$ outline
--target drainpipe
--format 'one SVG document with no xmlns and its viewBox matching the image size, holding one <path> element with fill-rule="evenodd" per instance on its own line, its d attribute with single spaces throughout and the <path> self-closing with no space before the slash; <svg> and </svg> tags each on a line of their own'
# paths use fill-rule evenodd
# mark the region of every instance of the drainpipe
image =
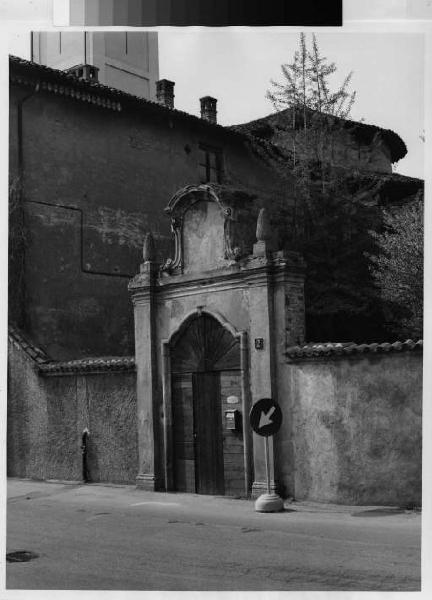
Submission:
<svg viewBox="0 0 432 600">
<path fill-rule="evenodd" d="M 82 455 L 82 478 L 84 483 L 88 483 L 90 480 L 88 465 L 88 449 L 89 437 L 90 433 L 88 429 L 84 428 L 82 435 L 82 443 L 81 447 Z"/>
<path fill-rule="evenodd" d="M 29 99 L 39 92 L 40 87 L 40 83 L 38 80 L 30 93 L 25 96 L 18 102 L 17 107 L 17 121 L 18 153 L 18 173 L 20 181 L 22 183 L 23 173 L 23 104 Z"/>
<path fill-rule="evenodd" d="M 34 96 L 39 91 L 40 83 L 38 80 L 31 92 L 21 98 L 17 105 L 17 175 L 18 179 L 17 184 L 21 202 L 23 198 L 24 178 L 24 167 L 23 132 L 23 106 L 26 101 Z M 22 299 L 20 302 L 19 315 L 18 319 L 24 323 L 26 322 L 25 307 L 26 302 L 25 298 L 26 294 L 25 289 L 25 278 L 23 278 L 19 285 L 21 288 Z M 23 249 L 22 266 L 24 265 L 26 249 Z M 24 213 L 23 211 L 22 217 L 23 221 L 25 218 Z"/>
</svg>

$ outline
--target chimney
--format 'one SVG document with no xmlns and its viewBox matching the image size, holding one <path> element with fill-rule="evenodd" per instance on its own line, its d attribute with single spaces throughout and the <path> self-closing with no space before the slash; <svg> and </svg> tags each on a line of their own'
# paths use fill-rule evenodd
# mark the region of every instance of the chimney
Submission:
<svg viewBox="0 0 432 600">
<path fill-rule="evenodd" d="M 217 109 L 216 107 L 217 103 L 217 99 L 209 96 L 204 97 L 200 98 L 201 108 L 201 118 L 206 120 L 214 124 L 218 123 L 217 122 Z"/>
<path fill-rule="evenodd" d="M 156 91 L 157 101 L 161 104 L 169 108 L 174 109 L 174 88 L 175 82 L 170 81 L 166 79 L 163 79 L 156 82 Z"/>
<path fill-rule="evenodd" d="M 98 82 L 98 76 L 99 68 L 89 64 L 80 64 L 73 67 L 66 69 L 66 72 L 72 74 L 78 78 L 85 81 L 93 81 Z"/>
</svg>

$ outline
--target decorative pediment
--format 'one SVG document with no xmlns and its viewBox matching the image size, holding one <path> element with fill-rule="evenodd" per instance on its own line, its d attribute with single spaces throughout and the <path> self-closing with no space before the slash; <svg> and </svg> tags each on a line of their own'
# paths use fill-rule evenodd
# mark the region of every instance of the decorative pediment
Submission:
<svg viewBox="0 0 432 600">
<path fill-rule="evenodd" d="M 224 267 L 241 257 L 240 247 L 234 244 L 235 232 L 235 223 L 237 219 L 236 209 L 222 201 L 213 187 L 209 185 L 198 186 L 188 186 L 182 189 L 173 196 L 165 210 L 171 219 L 171 225 L 175 243 L 174 258 L 166 260 L 162 270 L 172 273 L 195 272 Z"/>
</svg>

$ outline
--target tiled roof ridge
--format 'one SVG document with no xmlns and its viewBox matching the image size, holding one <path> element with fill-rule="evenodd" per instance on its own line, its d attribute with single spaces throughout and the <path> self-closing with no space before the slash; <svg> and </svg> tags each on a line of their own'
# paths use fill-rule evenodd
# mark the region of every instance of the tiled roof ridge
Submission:
<svg viewBox="0 0 432 600">
<path fill-rule="evenodd" d="M 122 108 L 120 100 L 132 102 L 163 112 L 192 120 L 206 127 L 215 128 L 241 138 L 246 137 L 242 133 L 217 123 L 213 123 L 188 112 L 166 106 L 156 101 L 134 95 L 124 91 L 103 84 L 97 81 L 89 81 L 81 80 L 73 74 L 62 70 L 56 69 L 9 54 L 9 60 L 11 64 L 27 67 L 40 72 L 41 76 L 45 76 L 58 79 L 58 83 L 44 82 L 42 89 L 58 94 L 70 96 L 76 99 L 103 106 L 120 112 Z M 10 73 L 11 79 L 24 83 L 18 76 Z M 78 89 L 77 94 L 72 90 L 67 91 L 67 86 Z M 112 97 L 112 101 L 100 97 L 107 96 Z M 99 96 L 94 95 L 99 92 Z"/>
<path fill-rule="evenodd" d="M 329 117 L 344 123 L 349 126 L 356 128 L 364 128 L 381 132 L 384 136 L 388 136 L 395 142 L 398 147 L 398 151 L 393 158 L 392 162 L 396 162 L 405 156 L 408 150 L 405 143 L 399 135 L 393 130 L 359 120 L 357 121 L 347 118 L 338 117 L 325 113 L 320 113 L 325 117 Z M 269 121 L 276 118 L 282 114 L 290 110 L 290 107 L 282 110 L 277 111 L 247 122 L 235 124 L 229 127 L 235 131 L 243 132 L 250 128 L 265 125 Z M 309 112 L 314 112 L 310 108 Z"/>
<path fill-rule="evenodd" d="M 8 335 L 9 341 L 22 350 L 33 360 L 36 365 L 39 372 L 45 375 L 65 374 L 77 372 L 84 372 L 123 371 L 135 370 L 135 358 L 132 356 L 115 356 L 89 357 L 65 361 L 56 361 L 49 357 L 46 352 L 34 344 L 13 324 L 9 324 L 8 329 Z"/>
<path fill-rule="evenodd" d="M 423 351 L 423 340 L 416 341 L 409 339 L 403 342 L 399 341 L 391 343 L 367 343 L 359 344 L 351 342 L 347 343 L 312 343 L 301 345 L 291 346 L 287 348 L 285 354 L 291 360 L 307 358 L 316 358 L 332 356 L 336 356 L 345 357 L 354 355 L 369 354 L 381 354 L 405 351 Z"/>
<path fill-rule="evenodd" d="M 415 177 L 396 172 L 386 173 L 378 171 L 369 171 L 364 174 L 370 178 L 382 179 L 388 181 L 392 180 L 404 182 L 420 182 L 424 183 L 424 178 Z"/>
<path fill-rule="evenodd" d="M 326 113 L 321 112 L 322 117 L 327 117 L 350 124 L 354 126 L 361 126 L 369 128 L 377 129 L 384 132 L 390 132 L 400 137 L 397 133 L 390 129 L 377 125 L 360 120 L 357 121 L 352 119 L 340 117 Z M 240 128 L 246 126 L 250 126 L 255 124 L 264 123 L 270 119 L 275 118 L 278 116 L 291 110 L 289 107 L 285 109 L 279 110 L 269 113 L 263 117 L 259 117 L 250 121 L 244 123 L 234 124 L 230 126 L 233 128 Z M 309 112 L 313 113 L 317 111 L 310 109 L 309 108 Z"/>
<path fill-rule="evenodd" d="M 242 134 L 247 140 L 251 146 L 251 149 L 256 152 L 257 144 L 266 153 L 271 160 L 274 160 L 279 163 L 283 166 L 286 166 L 286 159 L 291 156 L 291 153 L 286 151 L 285 149 L 283 150 L 271 141 L 259 137 L 249 132 L 245 131 Z M 232 131 L 236 131 L 234 128 Z"/>
<path fill-rule="evenodd" d="M 14 325 L 10 324 L 8 326 L 8 337 L 9 341 L 20 348 L 34 361 L 39 365 L 45 364 L 51 361 L 50 357 L 46 353 L 45 351 L 34 344 Z"/>
<path fill-rule="evenodd" d="M 135 371 L 135 358 L 132 356 L 115 357 L 111 356 L 93 357 L 64 361 L 55 361 L 40 366 L 39 371 L 45 375 L 51 375 L 68 374 L 76 372 L 94 373 L 108 371 Z"/>
</svg>

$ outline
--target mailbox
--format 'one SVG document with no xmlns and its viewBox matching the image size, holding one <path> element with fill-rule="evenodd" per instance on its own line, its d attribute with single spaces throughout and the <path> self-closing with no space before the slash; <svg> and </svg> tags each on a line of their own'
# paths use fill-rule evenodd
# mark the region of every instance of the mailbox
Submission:
<svg viewBox="0 0 432 600">
<path fill-rule="evenodd" d="M 239 410 L 235 409 L 225 410 L 225 428 L 228 430 L 241 431 L 241 415 Z"/>
</svg>

